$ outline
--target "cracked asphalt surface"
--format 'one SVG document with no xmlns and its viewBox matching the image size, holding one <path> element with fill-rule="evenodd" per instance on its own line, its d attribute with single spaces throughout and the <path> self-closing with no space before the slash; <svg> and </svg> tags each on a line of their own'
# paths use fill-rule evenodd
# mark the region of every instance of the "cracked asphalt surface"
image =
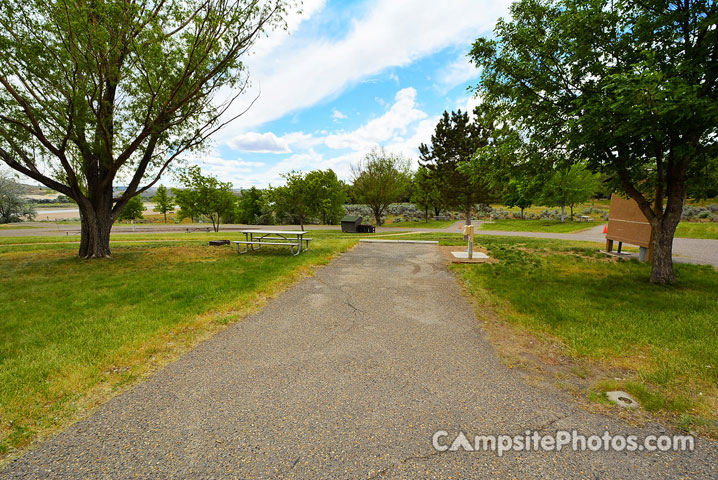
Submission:
<svg viewBox="0 0 718 480">
<path fill-rule="evenodd" d="M 716 442 L 698 439 L 695 452 L 638 453 L 618 452 L 509 452 L 500 458 L 493 452 L 437 452 L 431 445 L 432 434 L 439 430 L 469 435 L 522 434 L 528 429 L 547 433 L 574 428 L 587 435 L 604 433 L 645 435 L 665 433 L 658 425 L 639 430 L 613 418 L 587 413 L 561 397 L 528 385 L 500 362 L 435 245 L 361 244 L 269 303 L 261 312 L 225 330 L 141 384 L 107 403 L 89 418 L 79 422 L 1 470 L 0 478 L 350 478 L 718 478 L 718 450 Z"/>
</svg>

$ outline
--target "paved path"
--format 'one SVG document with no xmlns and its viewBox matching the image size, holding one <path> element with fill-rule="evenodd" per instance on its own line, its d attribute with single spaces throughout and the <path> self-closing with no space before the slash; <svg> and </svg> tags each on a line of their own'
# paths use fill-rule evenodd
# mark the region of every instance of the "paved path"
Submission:
<svg viewBox="0 0 718 480">
<path fill-rule="evenodd" d="M 501 458 L 486 452 L 436 452 L 431 445 L 432 434 L 439 430 L 477 434 L 521 434 L 530 428 L 547 433 L 576 428 L 586 433 L 661 433 L 659 426 L 639 431 L 611 418 L 587 413 L 545 391 L 532 388 L 499 362 L 435 245 L 362 244 L 281 295 L 256 315 L 235 324 L 130 391 L 110 401 L 97 412 L 0 471 L 0 478 L 333 478 L 711 478 L 718 477 L 718 449 L 716 443 L 699 440 L 695 453 L 635 453 L 509 452 Z"/>
</svg>

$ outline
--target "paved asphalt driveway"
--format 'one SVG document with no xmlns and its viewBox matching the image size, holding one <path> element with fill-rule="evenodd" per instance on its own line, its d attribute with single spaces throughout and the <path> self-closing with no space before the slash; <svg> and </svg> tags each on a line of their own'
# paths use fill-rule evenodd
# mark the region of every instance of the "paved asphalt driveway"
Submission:
<svg viewBox="0 0 718 480">
<path fill-rule="evenodd" d="M 436 452 L 431 445 L 432 433 L 466 431 L 469 436 L 491 434 L 522 434 L 531 428 L 546 433 L 576 428 L 586 434 L 618 433 L 643 435 L 663 433 L 659 426 L 640 431 L 614 419 L 585 412 L 543 391 L 529 386 L 498 360 L 435 245 L 362 244 L 280 296 L 259 313 L 229 328 L 135 388 L 109 402 L 92 415 L 0 471 L 0 478 L 349 478 L 718 478 L 718 445 L 700 439 L 694 453 L 558 452 L 509 452 L 501 458 L 490 452 Z"/>
</svg>

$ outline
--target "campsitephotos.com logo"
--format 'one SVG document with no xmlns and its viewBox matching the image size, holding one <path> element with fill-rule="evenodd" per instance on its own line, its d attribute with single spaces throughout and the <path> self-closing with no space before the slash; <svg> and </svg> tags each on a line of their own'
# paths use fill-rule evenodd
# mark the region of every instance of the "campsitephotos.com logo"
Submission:
<svg viewBox="0 0 718 480">
<path fill-rule="evenodd" d="M 614 435 L 607 431 L 600 435 L 586 435 L 579 433 L 575 430 L 567 431 L 560 430 L 550 434 L 543 434 L 537 431 L 527 430 L 523 435 L 476 435 L 472 438 L 461 431 L 451 436 L 448 431 L 441 430 L 432 435 L 432 445 L 435 450 L 442 452 L 451 451 L 484 452 L 488 451 L 495 452 L 497 456 L 502 457 L 506 452 L 545 451 L 555 451 L 568 450 L 580 452 L 585 451 L 597 452 L 602 451 L 652 452 L 681 451 L 693 451 L 695 447 L 695 437 L 688 435 L 648 435 L 642 438 L 635 435 Z"/>
</svg>

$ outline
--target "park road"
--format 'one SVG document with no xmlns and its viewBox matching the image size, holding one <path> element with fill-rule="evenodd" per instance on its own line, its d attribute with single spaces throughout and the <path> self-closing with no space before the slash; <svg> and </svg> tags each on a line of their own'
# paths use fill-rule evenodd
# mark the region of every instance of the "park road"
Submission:
<svg viewBox="0 0 718 480">
<path fill-rule="evenodd" d="M 662 434 L 660 426 L 638 429 L 611 418 L 585 412 L 548 391 L 529 386 L 499 361 L 436 245 L 361 244 L 270 302 L 262 311 L 230 327 L 136 387 L 110 401 L 91 416 L 44 443 L 0 471 L 1 479 L 30 478 L 239 478 L 356 479 L 383 478 L 593 478 L 718 478 L 718 449 L 715 442 L 698 439 L 695 452 L 634 453 L 622 452 L 509 452 L 500 457 L 492 452 L 437 452 L 432 446 L 432 435 L 441 429 L 450 432 L 449 441 L 461 430 L 469 435 L 520 434 L 533 429 L 548 434 L 561 430 L 577 429 L 584 434 Z"/>
</svg>

